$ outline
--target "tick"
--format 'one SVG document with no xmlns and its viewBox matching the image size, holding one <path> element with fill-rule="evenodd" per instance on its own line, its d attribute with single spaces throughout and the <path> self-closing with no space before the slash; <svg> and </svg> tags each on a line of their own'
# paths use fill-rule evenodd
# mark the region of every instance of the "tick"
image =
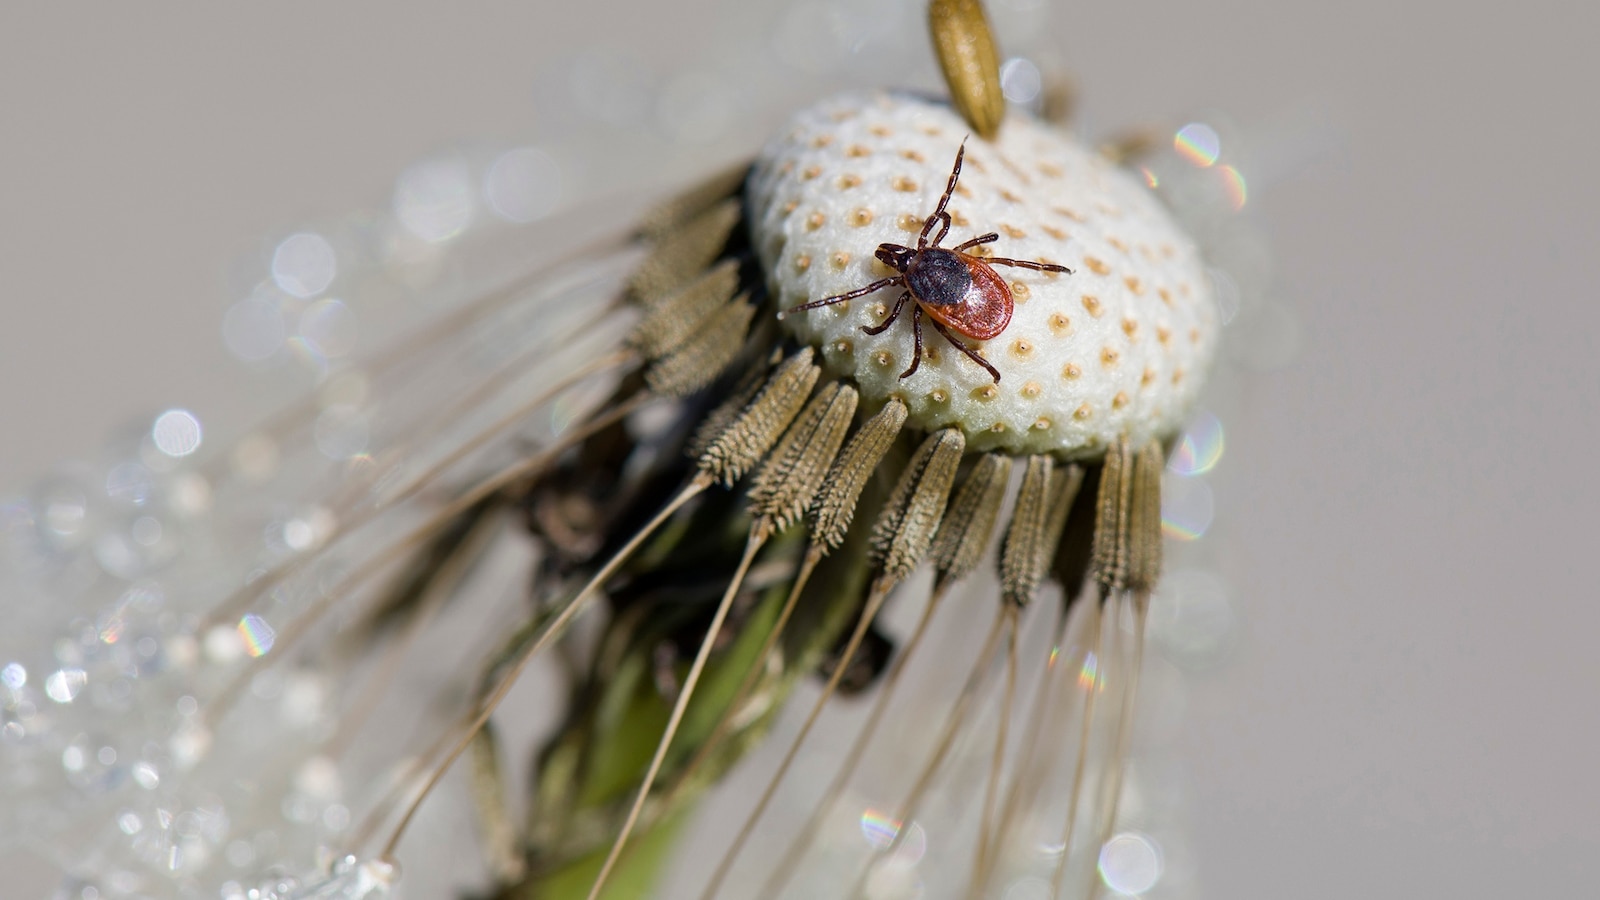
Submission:
<svg viewBox="0 0 1600 900">
<path fill-rule="evenodd" d="M 989 232 L 948 249 L 939 246 L 951 227 L 951 215 L 945 210 L 958 182 L 964 156 L 964 141 L 958 151 L 947 185 L 933 213 L 926 219 L 915 248 L 889 243 L 880 244 L 874 256 L 899 273 L 848 292 L 795 306 L 779 316 L 844 302 L 894 285 L 904 288 L 890 313 L 879 326 L 861 328 L 866 334 L 879 335 L 894 323 L 910 300 L 915 302 L 912 312 L 914 347 L 912 363 L 898 378 L 907 378 L 919 369 L 923 348 L 922 320 L 925 312 L 936 330 L 960 351 L 986 370 L 999 383 L 999 371 L 951 331 L 978 340 L 990 340 L 1003 332 L 1011 320 L 1015 303 L 1010 288 L 991 266 L 1000 265 L 1071 274 L 1067 267 L 1049 263 L 993 257 L 984 259 L 964 251 L 999 240 L 999 233 Z"/>
</svg>

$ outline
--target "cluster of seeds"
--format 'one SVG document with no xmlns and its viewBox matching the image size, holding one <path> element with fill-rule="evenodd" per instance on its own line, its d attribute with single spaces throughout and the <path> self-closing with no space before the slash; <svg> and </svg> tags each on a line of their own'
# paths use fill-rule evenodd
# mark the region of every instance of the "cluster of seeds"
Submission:
<svg viewBox="0 0 1600 900">
<path fill-rule="evenodd" d="M 1096 458 L 1121 433 L 1136 445 L 1177 432 L 1197 393 L 1216 342 L 1218 322 L 1205 270 L 1196 248 L 1144 186 L 1058 129 L 1013 114 L 994 143 L 971 138 L 962 120 L 947 107 L 905 94 L 848 94 L 802 112 L 758 160 L 748 188 L 753 237 L 780 309 L 854 290 L 895 273 L 872 255 L 881 242 L 914 246 L 945 185 L 958 147 L 967 138 L 965 165 L 948 209 L 953 224 L 946 247 L 992 230 L 1000 240 L 971 249 L 973 256 L 999 256 L 1065 265 L 1073 274 L 996 268 L 1008 283 L 1015 306 L 1011 325 L 995 339 L 971 343 L 1003 376 L 998 384 L 978 365 L 932 334 L 918 371 L 901 380 L 913 354 L 910 316 L 877 336 L 862 332 L 886 319 L 899 293 L 898 287 L 790 317 L 784 324 L 796 338 L 817 348 L 829 374 L 854 379 L 869 407 L 900 397 L 918 429 L 960 428 L 972 449 Z"/>
</svg>

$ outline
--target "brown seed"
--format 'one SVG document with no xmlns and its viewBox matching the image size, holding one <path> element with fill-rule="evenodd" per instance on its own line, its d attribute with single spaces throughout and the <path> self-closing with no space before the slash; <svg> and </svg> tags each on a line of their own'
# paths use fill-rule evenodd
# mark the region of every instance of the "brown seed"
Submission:
<svg viewBox="0 0 1600 900">
<path fill-rule="evenodd" d="M 874 526 L 872 538 L 873 555 L 885 579 L 892 583 L 907 577 L 926 554 L 941 523 L 951 487 L 965 447 L 964 437 L 959 429 L 947 428 L 929 435 L 918 449 L 902 474 Z"/>
<path fill-rule="evenodd" d="M 993 537 L 999 518 L 1011 469 L 1011 458 L 1001 454 L 986 454 L 974 465 L 962 486 L 951 500 L 929 552 L 937 573 L 940 586 L 964 578 L 977 567 Z"/>
<path fill-rule="evenodd" d="M 1006 111 L 1006 101 L 1000 84 L 998 52 L 980 0 L 932 0 L 927 9 L 936 53 L 954 104 L 965 120 L 982 138 L 992 138 L 997 134 Z"/>
</svg>

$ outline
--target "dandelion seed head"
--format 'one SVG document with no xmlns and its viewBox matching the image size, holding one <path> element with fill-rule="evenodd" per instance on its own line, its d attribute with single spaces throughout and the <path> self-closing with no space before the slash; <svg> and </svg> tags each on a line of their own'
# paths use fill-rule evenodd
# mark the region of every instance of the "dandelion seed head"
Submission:
<svg viewBox="0 0 1600 900">
<path fill-rule="evenodd" d="M 995 256 L 1065 264 L 1074 274 L 1008 269 L 1002 273 L 1017 299 L 1010 325 L 991 342 L 971 342 L 1001 372 L 1001 387 L 1038 384 L 1040 391 L 1007 390 L 979 405 L 972 392 L 993 382 L 989 374 L 924 325 L 925 353 L 919 370 L 901 382 L 899 375 L 911 356 L 911 323 L 898 321 L 878 336 L 861 334 L 861 327 L 878 325 L 902 288 L 892 286 L 846 311 L 822 308 L 785 317 L 782 327 L 818 348 L 851 339 L 859 353 L 824 355 L 831 375 L 854 378 L 868 403 L 903 391 L 910 408 L 910 424 L 927 430 L 954 424 L 965 430 L 970 449 L 1096 457 L 1119 434 L 1127 433 L 1136 444 L 1175 433 L 1193 404 L 1204 378 L 1171 379 L 1174 372 L 1205 373 L 1221 326 L 1203 261 L 1195 245 L 1138 176 L 1118 169 L 1061 131 L 1015 111 L 995 143 L 969 139 L 960 184 L 948 207 L 954 226 L 942 245 L 949 247 L 985 231 L 1002 232 L 1001 240 L 983 247 Z M 849 94 L 802 112 L 758 160 L 750 183 L 755 241 L 783 308 L 862 287 L 864 274 L 853 267 L 797 266 L 794 260 L 869 256 L 878 244 L 910 242 L 899 222 L 923 220 L 935 206 L 966 126 L 950 108 L 901 95 Z M 1109 363 L 1075 368 L 1076 377 L 1062 378 L 1063 364 L 1085 358 Z M 934 404 L 926 398 L 936 390 L 949 392 L 950 403 Z M 1140 254 L 1137 247 L 1172 247 L 1172 254 Z M 1192 337 L 1163 342 L 1146 337 L 1163 333 Z M 1087 405 L 1097 416 L 1073 416 Z M 1043 418 L 1054 427 L 1032 427 Z"/>
</svg>

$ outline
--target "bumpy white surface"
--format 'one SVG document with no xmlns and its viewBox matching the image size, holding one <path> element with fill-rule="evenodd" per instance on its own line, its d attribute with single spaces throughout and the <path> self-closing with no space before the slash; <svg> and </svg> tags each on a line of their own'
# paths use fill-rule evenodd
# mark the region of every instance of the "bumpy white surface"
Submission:
<svg viewBox="0 0 1600 900">
<path fill-rule="evenodd" d="M 1138 442 L 1175 433 L 1195 400 L 1215 346 L 1219 324 L 1202 260 L 1194 245 L 1138 179 L 1110 164 L 1065 133 L 1012 110 L 996 142 L 969 137 L 960 184 L 947 209 L 955 222 L 942 246 L 950 247 L 985 232 L 1000 232 L 1000 241 L 980 249 L 989 255 L 1066 264 L 1072 275 L 996 266 L 1013 290 L 1016 311 L 1006 331 L 988 342 L 969 341 L 1002 373 L 999 384 L 926 325 L 920 370 L 901 381 L 913 351 L 911 305 L 886 333 L 869 337 L 860 327 L 880 324 L 902 289 L 894 287 L 845 303 L 786 317 L 785 326 L 799 339 L 819 348 L 830 375 L 854 378 L 869 404 L 899 395 L 910 406 L 912 424 L 927 429 L 957 425 L 965 430 L 970 448 L 1094 457 L 1121 432 Z M 908 95 L 875 93 L 838 96 L 800 113 L 758 159 L 750 190 L 754 239 L 781 309 L 849 291 L 894 273 L 872 256 L 883 241 L 915 247 L 918 233 L 942 193 L 967 125 L 948 107 Z"/>
</svg>

